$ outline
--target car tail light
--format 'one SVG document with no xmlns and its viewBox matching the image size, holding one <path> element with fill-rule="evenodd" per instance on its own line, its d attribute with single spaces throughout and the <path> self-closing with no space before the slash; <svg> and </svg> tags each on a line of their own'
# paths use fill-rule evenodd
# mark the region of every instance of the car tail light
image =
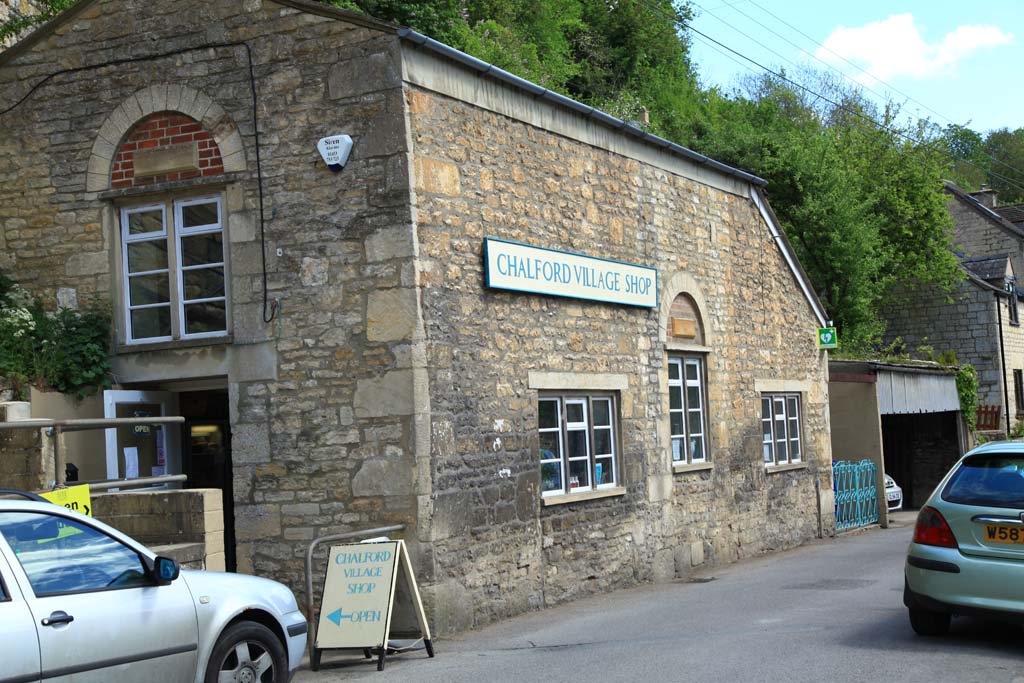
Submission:
<svg viewBox="0 0 1024 683">
<path fill-rule="evenodd" d="M 918 544 L 952 548 L 957 548 L 958 544 L 951 529 L 939 511 L 931 507 L 926 506 L 921 509 L 917 518 L 913 541 Z"/>
</svg>

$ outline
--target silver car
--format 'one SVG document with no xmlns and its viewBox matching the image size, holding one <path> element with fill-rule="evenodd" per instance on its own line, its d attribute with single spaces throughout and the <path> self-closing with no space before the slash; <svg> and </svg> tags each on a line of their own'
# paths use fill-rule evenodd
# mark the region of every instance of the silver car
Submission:
<svg viewBox="0 0 1024 683">
<path fill-rule="evenodd" d="M 904 600 L 914 631 L 922 635 L 941 635 L 949 629 L 951 616 L 966 615 L 1024 622 L 1024 442 L 993 442 L 972 450 L 960 459 L 939 484 L 920 511 L 906 560 Z"/>
<path fill-rule="evenodd" d="M 50 503 L 0 499 L 0 641 L 3 654 L 0 666 L 0 681 L 63 681 L 79 683 L 115 683 L 124 681 L 286 683 L 298 667 L 306 644 L 307 625 L 289 588 L 276 582 L 251 576 L 179 569 L 175 560 L 157 555 L 104 523 Z"/>
<path fill-rule="evenodd" d="M 889 474 L 884 475 L 887 508 L 889 512 L 898 511 L 902 510 L 903 504 L 903 493 L 901 488 Z"/>
</svg>

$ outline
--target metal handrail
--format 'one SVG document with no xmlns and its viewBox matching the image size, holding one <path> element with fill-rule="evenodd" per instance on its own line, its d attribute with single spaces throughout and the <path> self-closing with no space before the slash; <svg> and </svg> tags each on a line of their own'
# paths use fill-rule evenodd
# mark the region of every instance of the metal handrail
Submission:
<svg viewBox="0 0 1024 683">
<path fill-rule="evenodd" d="M 187 481 L 187 475 L 183 474 L 178 474 L 174 475 L 165 475 L 153 477 L 146 477 L 130 479 L 120 479 L 93 481 L 71 482 L 67 486 L 76 485 L 89 484 L 91 492 L 96 491 L 105 491 L 114 488 L 137 488 L 155 485 Z"/>
<path fill-rule="evenodd" d="M 309 632 L 313 637 L 307 639 L 308 654 L 311 662 L 313 658 L 313 650 L 316 639 L 316 625 L 313 618 L 314 607 L 313 594 L 312 567 L 313 553 L 318 545 L 325 542 L 355 539 L 361 537 L 372 537 L 387 533 L 405 530 L 405 524 L 394 525 L 363 530 L 329 535 L 316 538 L 311 542 L 307 550 L 306 561 L 306 585 L 307 617 Z"/>
<path fill-rule="evenodd" d="M 46 429 L 47 436 L 53 439 L 54 475 L 54 487 L 59 488 L 65 484 L 62 468 L 62 455 L 60 445 L 62 432 L 115 428 L 119 426 L 184 424 L 185 420 L 183 416 L 163 416 L 165 417 L 123 418 L 81 418 L 59 419 L 35 418 L 14 421 L 0 422 L 0 429 Z"/>
<path fill-rule="evenodd" d="M 119 426 L 144 425 L 183 424 L 186 418 L 179 416 L 166 416 L 167 417 L 125 418 L 74 418 L 64 419 L 32 418 L 23 420 L 0 422 L 0 429 L 35 429 L 59 427 L 63 431 L 115 428 Z"/>
</svg>

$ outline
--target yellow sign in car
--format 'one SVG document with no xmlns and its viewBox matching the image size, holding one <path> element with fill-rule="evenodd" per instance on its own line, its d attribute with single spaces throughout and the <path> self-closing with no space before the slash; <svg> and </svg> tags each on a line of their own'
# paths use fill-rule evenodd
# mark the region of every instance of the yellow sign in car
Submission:
<svg viewBox="0 0 1024 683">
<path fill-rule="evenodd" d="M 92 516 L 92 507 L 91 502 L 90 489 L 88 484 L 81 485 L 58 489 L 40 494 L 45 499 L 56 504 L 61 505 L 71 510 L 79 512 L 88 516 Z"/>
</svg>

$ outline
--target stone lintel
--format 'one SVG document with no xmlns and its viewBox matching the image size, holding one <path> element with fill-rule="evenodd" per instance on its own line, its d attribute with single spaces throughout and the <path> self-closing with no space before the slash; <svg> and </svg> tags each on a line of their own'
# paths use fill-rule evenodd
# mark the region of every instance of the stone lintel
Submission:
<svg viewBox="0 0 1024 683">
<path fill-rule="evenodd" d="M 556 372 L 528 371 L 528 388 L 536 390 L 577 390 L 624 391 L 628 389 L 628 376 L 624 374 Z"/>
<path fill-rule="evenodd" d="M 755 378 L 754 383 L 755 392 L 759 393 L 808 393 L 811 389 L 811 382 L 803 380 L 769 379 Z"/>
<path fill-rule="evenodd" d="M 135 177 L 155 176 L 180 171 L 194 171 L 199 170 L 199 151 L 197 142 L 191 142 L 137 151 L 133 155 L 134 171 Z"/>
</svg>

